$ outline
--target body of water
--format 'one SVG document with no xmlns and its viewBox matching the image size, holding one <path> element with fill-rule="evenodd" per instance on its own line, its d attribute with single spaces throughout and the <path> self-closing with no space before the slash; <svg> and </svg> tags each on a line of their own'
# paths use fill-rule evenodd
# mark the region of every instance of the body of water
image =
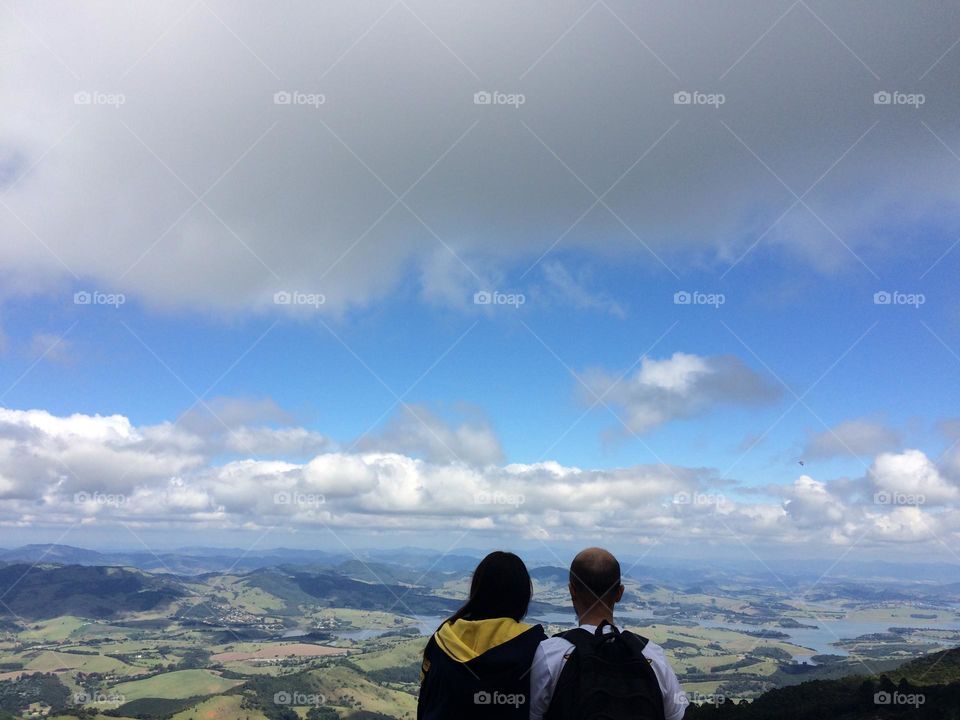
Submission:
<svg viewBox="0 0 960 720">
<path fill-rule="evenodd" d="M 805 623 L 816 624 L 817 628 L 782 628 L 771 625 L 764 626 L 727 622 L 701 622 L 701 627 L 724 629 L 745 632 L 755 632 L 763 630 L 777 630 L 789 636 L 785 641 L 810 650 L 810 653 L 798 653 L 794 659 L 807 662 L 813 654 L 849 655 L 848 651 L 833 644 L 839 640 L 848 640 L 862 635 L 888 632 L 890 627 L 914 627 L 960 631 L 960 620 L 938 622 L 910 619 L 875 621 L 865 621 L 840 619 L 800 620 Z M 535 622 L 572 627 L 576 625 L 576 617 L 572 611 L 544 613 L 528 618 L 527 622 Z M 618 624 L 629 629 L 633 625 L 646 625 L 656 620 L 651 611 L 617 615 Z M 387 629 L 354 629 L 335 632 L 335 636 L 343 639 L 366 640 L 391 631 Z M 423 637 L 433 633 L 447 616 L 415 616 L 415 626 Z M 289 631 L 283 637 L 296 637 L 304 631 Z M 939 642 L 945 646 L 953 646 L 957 642 L 944 640 Z"/>
<path fill-rule="evenodd" d="M 789 636 L 788 642 L 811 649 L 813 654 L 830 654 L 844 656 L 849 655 L 848 651 L 833 644 L 840 640 L 849 640 L 863 635 L 889 632 L 889 627 L 912 627 L 960 631 L 960 621 L 929 622 L 912 618 L 908 619 L 877 621 L 866 621 L 839 619 L 804 619 L 800 622 L 817 625 L 817 628 L 781 628 L 773 626 L 761 626 L 719 622 L 701 623 L 706 627 L 734 630 L 745 632 L 768 629 L 781 631 Z M 956 643 L 949 641 L 939 641 L 942 645 L 951 646 Z M 806 659 L 809 655 L 799 655 L 796 657 Z"/>
</svg>

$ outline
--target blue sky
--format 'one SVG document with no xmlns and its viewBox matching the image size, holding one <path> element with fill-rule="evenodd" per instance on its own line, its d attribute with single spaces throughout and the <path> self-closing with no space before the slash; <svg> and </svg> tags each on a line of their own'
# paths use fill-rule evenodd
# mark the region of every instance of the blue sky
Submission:
<svg viewBox="0 0 960 720">
<path fill-rule="evenodd" d="M 12 78 L 3 100 L 14 110 L 0 123 L 0 522 L 19 538 L 53 538 L 73 526 L 102 538 L 132 527 L 152 537 L 183 526 L 212 543 L 286 526 L 302 533 L 336 530 L 360 539 L 384 531 L 565 543 L 604 537 L 642 547 L 662 540 L 723 546 L 737 536 L 790 548 L 813 540 L 829 552 L 940 552 L 960 537 L 955 382 L 960 361 L 960 300 L 956 292 L 960 228 L 953 190 L 960 172 L 959 101 L 950 84 L 960 61 L 943 7 L 908 15 L 886 7 L 861 14 L 827 5 L 756 3 L 701 19 L 698 7 L 568 3 L 545 16 L 512 6 L 466 6 L 462 18 L 426 0 L 409 4 L 331 4 L 291 21 L 289 9 L 271 9 L 271 22 L 225 2 L 155 8 L 140 22 L 105 5 L 80 15 L 23 7 L 3 55 Z M 476 305 L 474 293 L 521 294 L 522 305 Z M 320 306 L 277 304 L 276 292 L 323 295 Z M 677 293 L 720 295 L 722 305 L 677 304 Z M 83 292 L 122 295 L 123 305 L 76 303 Z M 309 498 L 285 508 L 284 492 Z M 685 92 L 717 102 L 678 102 Z M 896 41 L 875 42 L 894 27 Z"/>
<path fill-rule="evenodd" d="M 175 418 L 216 382 L 207 397 L 270 397 L 305 426 L 345 443 L 383 424 L 397 398 L 427 372 L 405 399 L 455 417 L 461 404 L 474 405 L 497 429 L 510 463 L 551 459 L 584 467 L 610 467 L 658 461 L 724 466 L 741 457 L 745 440 L 762 433 L 797 399 L 786 389 L 780 401 L 756 408 L 727 408 L 662 426 L 641 438 L 657 455 L 629 436 L 603 441 L 604 430 L 624 430 L 605 406 L 592 409 L 558 445 L 553 443 L 586 411 L 574 373 L 596 365 L 623 372 L 646 352 L 658 360 L 679 351 L 704 355 L 733 354 L 781 388 L 773 373 L 800 395 L 823 376 L 812 392 L 774 427 L 757 450 L 739 463 L 737 476 L 756 484 L 794 473 L 806 436 L 853 417 L 868 416 L 900 428 L 917 444 L 933 452 L 946 445 L 931 425 L 954 414 L 952 400 L 931 377 L 950 378 L 960 361 L 936 338 L 957 349 L 957 300 L 951 296 L 949 258 L 919 283 L 914 268 L 890 267 L 881 283 L 857 266 L 829 276 L 763 263 L 762 252 L 720 282 L 715 274 L 701 273 L 684 280 L 602 266 L 593 269 L 598 284 L 624 308 L 624 316 L 529 301 L 519 308 L 450 310 L 428 306 L 402 290 L 380 308 L 352 312 L 341 318 L 284 317 L 278 313 L 226 318 L 185 312 L 150 312 L 134 299 L 118 309 L 74 306 L 70 287 L 61 296 L 10 303 L 5 328 L 10 348 L 27 347 L 34 333 L 66 334 L 70 355 L 59 362 L 36 361 L 36 354 L 8 352 L 2 370 L 6 387 L 25 375 L 4 398 L 10 407 L 47 409 L 54 413 L 123 414 L 139 425 Z M 922 291 L 927 301 L 921 308 L 874 306 L 874 287 Z M 672 294 L 679 288 L 725 294 L 721 308 L 675 306 Z M 864 469 L 855 457 L 841 457 L 828 464 L 829 472 L 855 473 Z M 930 257 L 947 249 L 946 239 L 926 245 Z"/>
</svg>

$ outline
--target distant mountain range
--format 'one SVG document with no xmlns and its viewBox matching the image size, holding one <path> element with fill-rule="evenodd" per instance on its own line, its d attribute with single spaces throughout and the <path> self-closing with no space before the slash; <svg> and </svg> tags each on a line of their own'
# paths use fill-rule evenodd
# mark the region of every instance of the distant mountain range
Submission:
<svg viewBox="0 0 960 720">
<path fill-rule="evenodd" d="M 336 552 L 282 548 L 255 551 L 238 549 L 193 547 L 157 553 L 146 551 L 99 551 L 58 544 L 30 544 L 11 549 L 0 549 L 0 563 L 52 563 L 105 566 L 109 565 L 133 567 L 152 572 L 166 572 L 184 575 L 212 572 L 243 571 L 280 565 L 297 565 L 332 568 L 350 562 L 360 565 L 381 561 L 413 570 L 454 573 L 473 570 L 479 558 L 468 555 L 445 555 L 435 551 L 409 550 L 387 550 L 373 554 L 367 552 L 354 554 L 343 551 Z"/>
<path fill-rule="evenodd" d="M 133 567 L 131 556 L 113 555 L 63 546 L 29 546 L 4 554 L 0 566 L 0 618 L 31 621 L 67 615 L 92 619 L 118 619 L 129 613 L 164 609 L 177 601 L 178 617 L 208 621 L 219 614 L 217 608 L 225 604 L 218 599 L 220 582 L 227 573 L 217 570 L 195 573 L 202 566 L 193 564 L 189 575 Z M 330 567 L 320 564 L 281 564 L 279 554 L 271 563 L 251 569 L 230 569 L 233 591 L 259 590 L 280 600 L 279 616 L 300 617 L 304 605 L 383 611 L 430 616 L 445 616 L 457 609 L 462 601 L 434 593 L 436 588 L 453 579 L 466 578 L 469 569 L 445 574 L 432 569 L 420 570 L 384 563 L 370 563 L 351 559 Z M 564 610 L 548 603 L 532 602 L 530 613 L 550 613 Z M 7 558 L 32 558 L 32 562 L 12 561 Z M 222 559 L 213 555 L 216 567 Z"/>
<path fill-rule="evenodd" d="M 199 578 L 210 573 L 242 574 L 265 568 L 287 567 L 315 573 L 338 573 L 362 582 L 403 586 L 412 585 L 435 587 L 465 577 L 473 570 L 483 551 L 461 548 L 456 555 L 422 548 L 393 548 L 353 553 L 340 548 L 311 550 L 287 548 L 248 550 L 233 548 L 187 547 L 155 554 L 146 550 L 100 551 L 59 544 L 32 544 L 10 549 L 0 549 L 0 565 L 25 563 L 134 568 L 154 574 Z M 722 564 L 691 561 L 678 564 L 647 558 L 642 565 L 623 560 L 625 578 L 645 588 L 661 587 L 680 592 L 722 597 L 740 594 L 743 588 L 768 588 L 778 593 L 788 589 L 804 595 L 811 587 L 810 600 L 854 599 L 868 601 L 960 602 L 960 566 L 937 564 L 902 566 L 867 562 L 843 564 L 844 573 L 816 561 L 798 561 L 771 567 L 736 559 Z M 566 585 L 569 570 L 554 563 L 529 563 L 532 578 L 539 583 Z"/>
</svg>

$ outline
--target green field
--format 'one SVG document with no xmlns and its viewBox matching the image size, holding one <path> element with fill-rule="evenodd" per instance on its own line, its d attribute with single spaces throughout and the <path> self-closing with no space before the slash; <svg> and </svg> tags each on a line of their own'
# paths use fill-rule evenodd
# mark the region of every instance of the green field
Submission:
<svg viewBox="0 0 960 720">
<path fill-rule="evenodd" d="M 242 681 L 225 679 L 208 670 L 197 669 L 169 672 L 146 679 L 120 683 L 113 686 L 111 691 L 123 696 L 126 702 L 144 698 L 175 698 L 175 699 L 218 694 L 230 689 L 243 682 Z"/>
<path fill-rule="evenodd" d="M 82 627 L 91 623 L 84 619 L 67 615 L 44 621 L 31 625 L 30 629 L 19 634 L 24 641 L 52 642 L 65 640 Z"/>
<path fill-rule="evenodd" d="M 420 663 L 426 640 L 425 638 L 416 638 L 392 643 L 386 648 L 374 650 L 352 658 L 353 663 L 367 671 L 396 667 L 400 667 Z"/>
<path fill-rule="evenodd" d="M 65 669 L 88 672 L 127 674 L 143 672 L 116 659 L 101 655 L 84 655 L 52 651 L 44 651 L 31 658 L 24 656 L 25 664 L 25 669 L 35 672 L 52 672 Z"/>
<path fill-rule="evenodd" d="M 242 697 L 235 695 L 210 698 L 172 716 L 171 720 L 266 720 L 266 716 L 257 710 L 241 708 Z"/>
</svg>

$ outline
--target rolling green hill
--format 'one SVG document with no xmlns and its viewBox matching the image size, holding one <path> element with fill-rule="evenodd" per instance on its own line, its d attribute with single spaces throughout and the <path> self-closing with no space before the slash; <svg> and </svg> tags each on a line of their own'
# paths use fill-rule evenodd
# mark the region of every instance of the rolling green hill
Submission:
<svg viewBox="0 0 960 720">
<path fill-rule="evenodd" d="M 400 585 L 383 585 L 356 580 L 342 574 L 331 572 L 310 572 L 289 568 L 266 568 L 250 572 L 241 582 L 252 587 L 261 589 L 285 601 L 292 609 L 301 604 L 315 604 L 325 607 L 346 607 L 367 610 L 394 610 L 402 613 L 405 607 L 416 608 L 418 612 L 425 614 L 450 614 L 460 605 L 457 601 L 434 596 L 420 588 L 411 588 Z"/>
</svg>

